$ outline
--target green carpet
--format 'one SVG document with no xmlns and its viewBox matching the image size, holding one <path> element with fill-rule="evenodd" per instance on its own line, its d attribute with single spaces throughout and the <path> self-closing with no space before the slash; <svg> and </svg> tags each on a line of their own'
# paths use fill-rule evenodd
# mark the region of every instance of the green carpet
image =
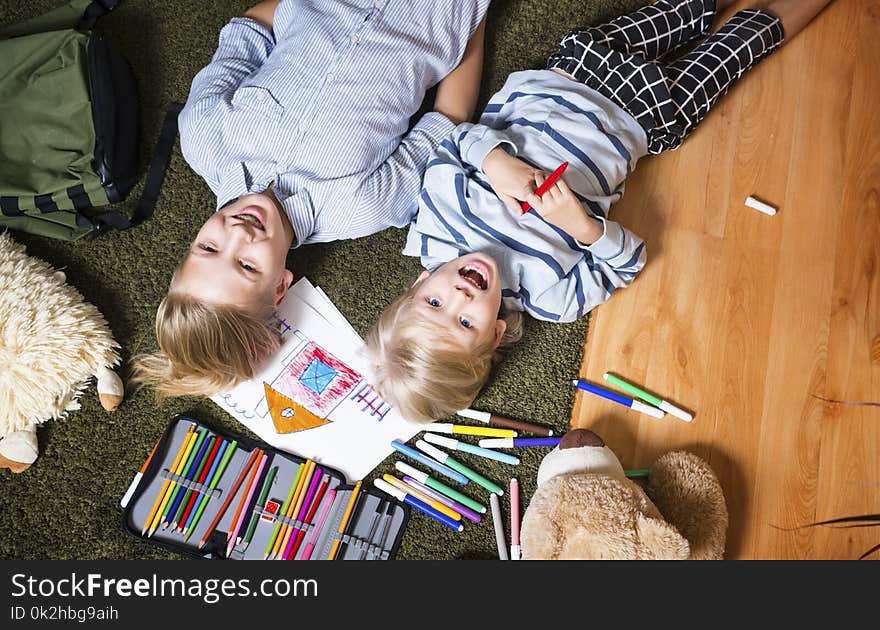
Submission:
<svg viewBox="0 0 880 630">
<path fill-rule="evenodd" d="M 181 398 L 157 405 L 151 390 L 130 394 L 115 413 L 104 412 L 92 387 L 82 400 L 82 409 L 61 420 L 48 423 L 39 430 L 41 454 L 35 465 L 20 475 L 0 470 L 0 559 L 151 559 L 180 557 L 128 536 L 122 529 L 119 502 L 135 473 L 172 416 L 182 412 L 218 428 L 251 434 L 209 401 Z M 142 226 L 97 240 L 71 244 L 14 233 L 31 253 L 66 271 L 69 282 L 102 311 L 121 347 L 124 361 L 137 352 L 155 350 L 152 330 L 155 310 L 178 260 L 202 222 L 211 214 L 214 201 L 208 187 L 189 169 L 176 146 L 154 218 Z M 212 56 L 220 28 L 234 15 L 240 15 L 253 1 L 127 0 L 112 14 L 102 19 L 97 27 L 111 34 L 134 68 L 142 97 L 142 175 L 166 105 L 172 101 L 185 101 L 192 78 Z M 569 381 L 578 374 L 588 320 L 584 318 L 572 324 L 549 324 L 528 320 L 523 341 L 510 353 L 474 406 L 512 417 L 544 423 L 564 432 L 575 395 Z M 393 229 L 359 240 L 307 246 L 291 253 L 287 266 L 323 289 L 362 335 L 381 310 L 421 270 L 418 260 L 400 255 L 406 231 Z M 573 27 L 596 23 L 645 3 L 639 0 L 496 0 L 489 11 L 481 107 L 512 71 L 541 67 L 559 37 Z M 476 525 L 467 520 L 464 533 L 455 533 L 414 510 L 397 555 L 399 559 L 485 559 L 497 557 L 491 517 Z M 457 453 L 456 458 L 505 486 L 512 473 L 520 479 L 524 505 L 532 494 L 538 463 L 548 449 L 525 449 L 518 467 Z M 14 22 L 63 4 L 63 0 L 0 1 L 0 22 Z M 364 481 L 394 469 L 392 455 Z M 137 187 L 126 203 L 133 204 L 141 190 Z M 507 496 L 501 504 L 507 513 Z"/>
</svg>

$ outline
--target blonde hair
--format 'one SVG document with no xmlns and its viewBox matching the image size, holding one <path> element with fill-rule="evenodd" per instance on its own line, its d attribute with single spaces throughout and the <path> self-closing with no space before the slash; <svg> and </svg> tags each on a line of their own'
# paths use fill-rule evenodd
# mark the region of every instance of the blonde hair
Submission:
<svg viewBox="0 0 880 630">
<path fill-rule="evenodd" d="M 208 397 L 230 389 L 242 381 L 252 378 L 262 360 L 278 348 L 280 344 L 279 334 L 269 326 L 270 309 L 255 315 L 231 305 L 204 304 L 185 294 L 171 291 L 161 302 L 156 312 L 155 333 L 159 348 L 159 353 L 137 355 L 131 359 L 133 367 L 131 378 L 134 382 L 154 386 L 159 399 L 171 396 L 191 395 Z"/>
<path fill-rule="evenodd" d="M 507 327 L 498 348 L 494 348 L 494 336 L 469 353 L 454 341 L 442 326 L 417 316 L 412 310 L 415 286 L 396 299 L 383 311 L 366 338 L 367 354 L 372 365 L 375 380 L 373 384 L 387 401 L 396 407 L 404 417 L 414 422 L 429 423 L 469 407 L 487 381 L 492 367 L 501 357 L 505 348 L 519 340 L 522 333 L 522 313 L 512 312 L 498 316 L 506 321 Z"/>
</svg>

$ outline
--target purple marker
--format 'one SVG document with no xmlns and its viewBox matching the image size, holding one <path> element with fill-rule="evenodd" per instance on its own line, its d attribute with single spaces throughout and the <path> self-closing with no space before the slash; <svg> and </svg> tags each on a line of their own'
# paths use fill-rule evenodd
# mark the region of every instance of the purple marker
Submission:
<svg viewBox="0 0 880 630">
<path fill-rule="evenodd" d="M 463 516 L 476 523 L 481 522 L 481 516 L 469 508 L 431 489 L 412 477 L 408 476 L 404 476 L 403 481 L 408 485 L 459 513 Z"/>
<path fill-rule="evenodd" d="M 561 437 L 545 437 L 541 438 L 495 438 L 481 439 L 478 443 L 481 448 L 500 448 L 531 447 L 546 446 L 553 447 L 557 446 L 561 440 Z"/>
</svg>

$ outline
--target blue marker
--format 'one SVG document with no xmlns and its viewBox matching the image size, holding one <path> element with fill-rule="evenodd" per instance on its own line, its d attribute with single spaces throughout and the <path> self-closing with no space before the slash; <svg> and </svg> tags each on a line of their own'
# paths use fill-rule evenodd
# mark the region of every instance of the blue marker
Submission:
<svg viewBox="0 0 880 630">
<path fill-rule="evenodd" d="M 376 478 L 373 482 L 376 487 L 403 502 L 413 507 L 458 532 L 462 531 L 464 528 L 463 524 L 438 511 L 407 493 L 393 486 L 382 479 Z"/>
<path fill-rule="evenodd" d="M 576 387 L 635 410 L 657 418 L 663 418 L 666 414 L 661 410 L 652 406 L 622 395 L 616 392 L 582 380 L 574 380 L 573 383 Z"/>
<path fill-rule="evenodd" d="M 394 440 L 390 443 L 394 449 L 448 477 L 463 484 L 467 484 L 469 480 L 464 475 L 441 463 L 425 455 L 418 451 L 407 446 L 398 440 Z"/>
</svg>

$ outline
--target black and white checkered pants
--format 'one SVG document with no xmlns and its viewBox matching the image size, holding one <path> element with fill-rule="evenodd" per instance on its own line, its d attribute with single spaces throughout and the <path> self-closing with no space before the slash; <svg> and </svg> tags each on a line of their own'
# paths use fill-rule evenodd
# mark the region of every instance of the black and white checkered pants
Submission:
<svg viewBox="0 0 880 630">
<path fill-rule="evenodd" d="M 744 10 L 737 13 L 716 32 L 708 34 L 715 14 L 715 0 L 658 0 L 652 4 L 602 25 L 571 32 L 560 41 L 560 50 L 549 58 L 547 67 L 561 70 L 612 100 L 635 118 L 647 133 L 649 153 L 655 154 L 678 148 L 720 97 L 748 70 L 782 45 L 784 35 L 781 21 L 768 11 Z M 674 60 L 663 60 L 679 48 L 697 39 L 704 39 L 695 49 Z"/>
</svg>

